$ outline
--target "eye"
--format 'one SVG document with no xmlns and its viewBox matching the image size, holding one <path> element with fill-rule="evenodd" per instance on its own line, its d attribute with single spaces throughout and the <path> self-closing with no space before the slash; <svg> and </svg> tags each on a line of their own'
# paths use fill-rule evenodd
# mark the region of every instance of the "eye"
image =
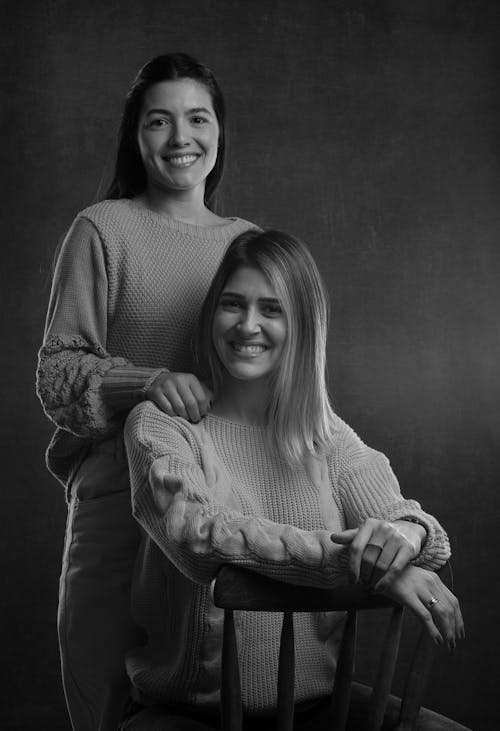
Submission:
<svg viewBox="0 0 500 731">
<path fill-rule="evenodd" d="M 262 304 L 261 309 L 262 313 L 267 317 L 272 318 L 281 317 L 283 313 L 282 309 L 279 303 L 277 302 L 275 303 L 268 303 Z"/>
<path fill-rule="evenodd" d="M 155 117 L 157 118 L 152 118 L 147 121 L 145 126 L 149 129 L 161 129 L 169 124 L 169 119 L 162 117 Z"/>
<path fill-rule="evenodd" d="M 226 296 L 221 298 L 220 305 L 223 310 L 231 312 L 238 311 L 243 307 L 242 301 L 234 297 Z"/>
<path fill-rule="evenodd" d="M 200 116 L 195 116 L 191 118 L 191 122 L 195 125 L 197 126 L 201 126 L 210 122 L 207 118 Z"/>
</svg>

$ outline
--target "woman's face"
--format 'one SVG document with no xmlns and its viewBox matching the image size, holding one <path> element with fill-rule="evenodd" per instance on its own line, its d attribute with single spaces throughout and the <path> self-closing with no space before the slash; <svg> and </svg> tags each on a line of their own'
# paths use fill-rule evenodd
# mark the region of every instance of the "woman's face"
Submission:
<svg viewBox="0 0 500 731">
<path fill-rule="evenodd" d="M 287 326 L 285 316 L 275 291 L 263 273 L 256 268 L 244 266 L 238 269 L 229 277 L 223 289 L 214 317 L 212 329 L 212 336 L 215 349 L 227 373 L 232 377 L 239 380 L 254 380 L 268 377 L 276 368 L 280 361 L 287 336 Z"/>
<path fill-rule="evenodd" d="M 174 81 L 159 82 L 151 87 L 145 94 L 138 127 L 138 143 L 149 185 L 167 191 L 191 191 L 199 188 L 204 192 L 206 178 L 214 167 L 218 151 L 219 127 L 209 91 L 202 84 L 187 78 Z"/>
</svg>

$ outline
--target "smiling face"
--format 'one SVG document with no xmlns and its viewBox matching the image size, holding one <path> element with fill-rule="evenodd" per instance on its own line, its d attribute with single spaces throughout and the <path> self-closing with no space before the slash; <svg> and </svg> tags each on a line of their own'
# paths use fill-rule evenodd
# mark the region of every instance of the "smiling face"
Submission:
<svg viewBox="0 0 500 731">
<path fill-rule="evenodd" d="M 219 128 L 209 91 L 201 84 L 191 79 L 182 79 L 174 81 L 166 81 L 155 84 L 146 92 L 139 120 L 137 139 L 149 186 L 167 191 L 189 191 L 198 190 L 203 194 L 206 179 L 216 163 L 218 150 Z"/>
<path fill-rule="evenodd" d="M 287 336 L 287 326 L 285 316 L 275 291 L 266 277 L 259 269 L 244 266 L 237 269 L 228 279 L 224 287 L 213 319 L 212 336 L 215 349 L 227 375 L 238 380 L 247 380 L 266 379 L 276 369 L 281 357 Z"/>
</svg>

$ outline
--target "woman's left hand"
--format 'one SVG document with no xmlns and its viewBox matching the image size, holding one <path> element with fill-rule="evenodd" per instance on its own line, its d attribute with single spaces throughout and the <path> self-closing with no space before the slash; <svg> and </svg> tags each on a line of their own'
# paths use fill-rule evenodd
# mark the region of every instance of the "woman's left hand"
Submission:
<svg viewBox="0 0 500 731">
<path fill-rule="evenodd" d="M 441 645 L 445 644 L 449 650 L 454 650 L 457 641 L 465 637 L 464 624 L 458 600 L 435 573 L 410 565 L 401 572 L 384 592 L 385 595 L 409 608 L 423 623 L 427 631 L 436 644 Z"/>
<path fill-rule="evenodd" d="M 331 538 L 333 542 L 345 545 L 350 545 L 349 558 L 349 569 L 353 583 L 360 581 L 375 587 L 379 592 L 387 588 L 407 565 L 419 554 L 426 532 L 423 526 L 408 521 L 400 520 L 390 522 L 369 517 L 359 528 L 350 529 L 337 533 L 332 533 Z"/>
</svg>

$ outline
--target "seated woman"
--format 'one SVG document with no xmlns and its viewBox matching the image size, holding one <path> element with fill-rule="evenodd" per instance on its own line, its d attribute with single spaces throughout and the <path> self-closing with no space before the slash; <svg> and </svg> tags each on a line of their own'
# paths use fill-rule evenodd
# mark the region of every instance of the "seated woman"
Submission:
<svg viewBox="0 0 500 731">
<path fill-rule="evenodd" d="M 210 584 L 223 564 L 233 563 L 279 580 L 307 586 L 330 587 L 362 578 L 408 606 L 424 620 L 434 640 L 452 647 L 464 631 L 457 600 L 432 572 L 450 557 L 448 538 L 438 522 L 414 501 L 403 498 L 386 456 L 368 447 L 333 411 L 327 395 L 325 372 L 327 323 L 327 300 L 316 265 L 306 247 L 285 233 L 250 231 L 241 235 L 230 245 L 209 290 L 201 315 L 197 348 L 201 376 L 208 379 L 215 395 L 211 411 L 199 424 L 168 416 L 149 401 L 141 404 L 128 417 L 125 434 L 131 472 L 133 513 L 145 531 L 132 594 L 135 618 L 145 631 L 145 644 L 129 655 L 128 670 L 140 703 L 151 708 L 139 712 L 123 726 L 127 729 L 168 729 L 174 716 L 187 719 L 175 728 L 198 728 L 195 718 L 206 726 L 218 727 L 223 612 L 211 602 Z M 276 709 L 276 677 L 281 620 L 278 614 L 248 612 L 236 618 L 245 716 L 272 716 Z M 341 613 L 296 615 L 296 704 L 306 719 L 331 691 L 345 614 Z"/>
</svg>

